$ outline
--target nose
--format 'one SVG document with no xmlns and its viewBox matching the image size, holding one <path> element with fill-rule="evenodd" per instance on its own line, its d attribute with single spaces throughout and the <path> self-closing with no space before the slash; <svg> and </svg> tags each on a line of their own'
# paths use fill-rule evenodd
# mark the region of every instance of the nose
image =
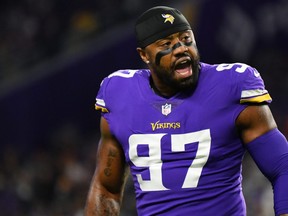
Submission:
<svg viewBox="0 0 288 216">
<path fill-rule="evenodd" d="M 188 49 L 187 47 L 183 42 L 179 41 L 177 43 L 172 46 L 172 50 L 174 54 L 174 55 L 181 54 L 189 50 Z"/>
</svg>

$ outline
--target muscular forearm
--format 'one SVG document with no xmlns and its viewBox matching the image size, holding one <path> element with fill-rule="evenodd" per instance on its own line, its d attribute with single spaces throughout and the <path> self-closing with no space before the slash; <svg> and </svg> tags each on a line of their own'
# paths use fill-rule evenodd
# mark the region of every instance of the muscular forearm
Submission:
<svg viewBox="0 0 288 216">
<path fill-rule="evenodd" d="M 85 216 L 116 216 L 120 215 L 120 208 L 127 175 L 127 166 L 125 162 L 125 156 L 122 148 L 120 144 L 110 132 L 108 123 L 102 116 L 101 121 L 101 138 L 98 146 L 97 159 L 97 163 L 95 172 L 90 187 L 85 209 Z"/>
<path fill-rule="evenodd" d="M 102 194 L 98 194 L 100 195 L 95 195 L 95 197 L 90 197 L 92 196 L 91 194 L 89 199 L 88 199 L 85 210 L 85 216 L 118 216 L 120 213 L 120 203 L 114 199 Z"/>
</svg>

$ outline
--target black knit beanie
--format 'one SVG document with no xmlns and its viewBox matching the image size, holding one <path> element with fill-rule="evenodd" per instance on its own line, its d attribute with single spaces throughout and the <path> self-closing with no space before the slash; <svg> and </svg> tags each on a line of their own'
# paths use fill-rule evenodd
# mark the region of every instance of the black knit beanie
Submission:
<svg viewBox="0 0 288 216">
<path fill-rule="evenodd" d="M 181 12 L 174 8 L 163 6 L 158 6 L 150 9 L 144 12 L 138 19 L 136 23 L 135 28 L 137 42 L 139 47 L 144 48 L 150 44 L 160 39 L 168 36 L 174 33 L 187 30 L 192 30 L 189 23 Z"/>
</svg>

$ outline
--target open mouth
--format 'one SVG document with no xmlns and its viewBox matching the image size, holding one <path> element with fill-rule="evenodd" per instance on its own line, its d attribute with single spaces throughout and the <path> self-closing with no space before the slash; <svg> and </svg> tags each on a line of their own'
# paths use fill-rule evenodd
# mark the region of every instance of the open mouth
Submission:
<svg viewBox="0 0 288 216">
<path fill-rule="evenodd" d="M 175 68 L 175 72 L 183 76 L 188 76 L 192 74 L 191 59 L 189 58 L 183 58 L 179 59 L 176 63 Z"/>
</svg>

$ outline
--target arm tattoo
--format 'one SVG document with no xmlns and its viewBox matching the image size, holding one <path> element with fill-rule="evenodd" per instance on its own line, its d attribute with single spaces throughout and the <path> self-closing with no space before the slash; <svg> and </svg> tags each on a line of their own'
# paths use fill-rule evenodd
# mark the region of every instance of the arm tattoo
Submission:
<svg viewBox="0 0 288 216">
<path fill-rule="evenodd" d="M 96 197 L 96 205 L 94 209 L 94 213 L 95 215 L 108 216 L 118 216 L 120 213 L 120 205 L 117 201 L 110 198 L 102 194 L 100 194 L 100 195 Z"/>
<path fill-rule="evenodd" d="M 104 173 L 107 177 L 111 176 L 112 172 L 112 167 L 111 169 L 112 163 L 117 156 L 117 152 L 114 150 L 110 149 L 108 155 L 107 167 L 104 169 Z"/>
</svg>

